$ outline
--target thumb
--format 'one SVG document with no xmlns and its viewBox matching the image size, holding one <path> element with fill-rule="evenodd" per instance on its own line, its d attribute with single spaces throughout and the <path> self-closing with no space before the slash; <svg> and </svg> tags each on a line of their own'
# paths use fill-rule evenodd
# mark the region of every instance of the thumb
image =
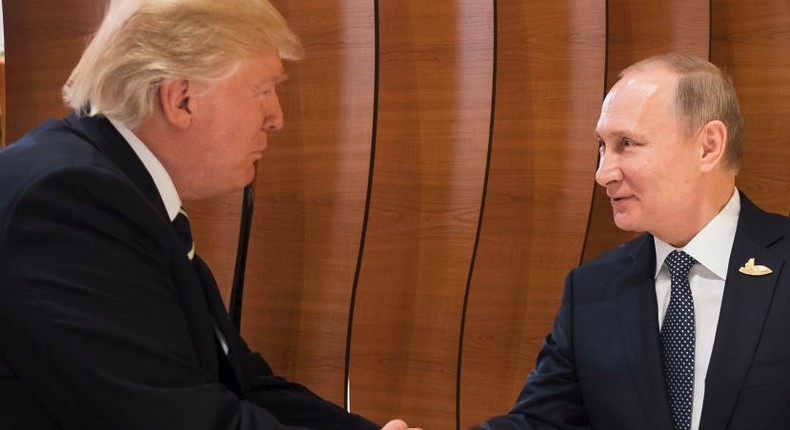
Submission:
<svg viewBox="0 0 790 430">
<path fill-rule="evenodd" d="M 407 423 L 400 419 L 395 419 L 390 421 L 380 430 L 406 430 L 409 428 L 408 427 Z"/>
</svg>

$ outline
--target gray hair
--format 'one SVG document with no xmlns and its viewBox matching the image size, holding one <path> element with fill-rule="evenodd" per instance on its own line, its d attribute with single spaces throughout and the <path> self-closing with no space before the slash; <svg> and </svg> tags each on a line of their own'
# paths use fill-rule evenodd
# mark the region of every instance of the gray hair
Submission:
<svg viewBox="0 0 790 430">
<path fill-rule="evenodd" d="M 668 53 L 643 60 L 627 68 L 620 73 L 620 78 L 633 71 L 655 63 L 662 64 L 679 75 L 677 86 L 675 90 L 674 108 L 687 133 L 693 133 L 709 121 L 720 120 L 726 125 L 728 135 L 725 159 L 726 166 L 738 172 L 743 152 L 742 132 L 743 121 L 735 88 L 729 76 L 710 62 L 696 56 L 674 53 Z"/>
</svg>

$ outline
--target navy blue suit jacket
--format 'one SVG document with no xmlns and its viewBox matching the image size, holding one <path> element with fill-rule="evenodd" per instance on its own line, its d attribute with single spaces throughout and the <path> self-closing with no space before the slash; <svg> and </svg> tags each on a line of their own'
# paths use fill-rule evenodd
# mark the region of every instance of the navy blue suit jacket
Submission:
<svg viewBox="0 0 790 430">
<path fill-rule="evenodd" d="M 322 429 L 375 429 L 379 426 L 319 398 L 302 386 L 276 376 L 261 356 L 250 351 L 230 323 L 212 274 L 198 256 L 190 262 L 172 228 L 154 182 L 134 152 L 106 119 L 71 116 L 62 121 L 49 121 L 0 152 L 0 410 L 0 427 L 7 429 L 191 429 L 278 429 L 290 425 Z M 219 353 L 214 327 L 215 322 L 227 338 L 229 355 Z"/>
<path fill-rule="evenodd" d="M 510 413 L 490 420 L 479 426 L 484 429 L 530 429 L 671 430 L 672 426 L 661 361 L 656 297 L 654 285 L 655 251 L 652 236 L 645 234 L 572 271 L 567 277 L 561 305 L 551 332 L 545 339 L 536 364 Z M 741 211 L 730 260 L 715 342 L 707 374 L 700 430 L 737 429 L 790 429 L 790 218 L 761 211 L 741 194 Z M 738 271 L 751 257 L 774 272 L 765 276 L 748 276 Z"/>
</svg>

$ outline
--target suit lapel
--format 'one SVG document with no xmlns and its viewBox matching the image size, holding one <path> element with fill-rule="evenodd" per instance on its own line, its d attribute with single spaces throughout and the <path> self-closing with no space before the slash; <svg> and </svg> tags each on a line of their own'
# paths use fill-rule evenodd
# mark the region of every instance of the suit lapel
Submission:
<svg viewBox="0 0 790 430">
<path fill-rule="evenodd" d="M 617 297 L 620 316 L 620 327 L 623 343 L 621 354 L 638 354 L 637 358 L 625 357 L 622 362 L 631 364 L 628 369 L 639 396 L 639 403 L 642 407 L 647 425 L 654 429 L 665 429 L 672 428 L 670 411 L 665 386 L 658 334 L 658 320 L 654 278 L 655 268 L 655 250 L 651 235 L 644 235 L 638 240 L 629 256 L 628 266 L 614 281 L 618 287 Z"/>
<path fill-rule="evenodd" d="M 241 368 L 239 355 L 242 350 L 239 337 L 237 332 L 231 324 L 225 307 L 221 297 L 215 280 L 210 270 L 203 260 L 197 255 L 194 256 L 194 265 L 200 279 L 204 294 L 214 321 L 224 337 L 228 347 L 227 360 L 232 372 L 230 376 L 236 380 L 226 381 L 232 389 L 241 396 L 244 391 L 244 387 L 240 384 L 243 380 L 240 370 Z"/>
<path fill-rule="evenodd" d="M 714 429 L 725 428 L 746 378 L 762 332 L 783 261 L 782 257 L 767 248 L 781 237 L 769 218 L 742 195 L 742 206 L 730 260 L 714 345 L 707 375 L 704 401 L 700 429 Z M 763 276 L 750 276 L 739 272 L 739 268 L 751 258 L 755 258 L 757 263 L 773 268 L 774 273 Z"/>
<path fill-rule="evenodd" d="M 196 286 L 202 284 L 202 280 L 191 263 L 185 255 L 178 255 L 173 260 L 173 280 L 176 285 L 183 285 L 188 287 L 181 289 L 181 305 L 197 356 L 203 368 L 211 375 L 218 375 L 218 359 L 212 318 L 206 318 L 206 310 L 209 306 L 202 289 Z"/>
<path fill-rule="evenodd" d="M 116 129 L 105 117 L 82 117 L 72 113 L 64 120 L 68 127 L 98 149 L 103 154 L 127 176 L 131 182 L 135 184 L 157 212 L 161 215 L 164 221 L 169 222 L 164 204 L 154 181 L 138 156 Z"/>
<path fill-rule="evenodd" d="M 214 328 L 214 319 L 229 342 L 231 364 L 236 360 L 239 349 L 235 338 L 226 325 L 230 326 L 214 279 L 205 263 L 196 257 L 197 262 L 193 265 L 185 258 L 174 261 L 173 274 L 176 284 L 189 286 L 200 284 L 202 289 L 198 290 L 187 287 L 182 290 L 183 309 L 187 317 L 188 326 L 201 364 L 210 374 L 218 374 L 218 359 Z M 65 119 L 66 125 L 105 155 L 143 194 L 156 212 L 160 214 L 163 223 L 170 224 L 166 209 L 153 179 L 138 156 L 111 123 L 104 117 L 84 117 L 72 114 Z M 238 373 L 238 365 L 232 365 L 236 381 L 231 381 L 231 385 L 241 380 Z M 206 318 L 205 311 L 208 307 L 213 318 Z"/>
</svg>

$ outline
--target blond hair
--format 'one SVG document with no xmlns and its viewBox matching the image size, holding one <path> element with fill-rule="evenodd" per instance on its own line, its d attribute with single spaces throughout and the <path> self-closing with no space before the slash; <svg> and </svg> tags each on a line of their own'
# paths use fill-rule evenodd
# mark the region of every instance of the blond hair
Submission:
<svg viewBox="0 0 790 430">
<path fill-rule="evenodd" d="M 302 52 L 301 44 L 278 11 L 266 0 L 112 0 L 103 21 L 63 88 L 63 100 L 76 111 L 86 115 L 104 115 L 134 128 L 151 115 L 156 95 L 162 80 L 171 78 L 195 80 L 206 83 L 211 83 L 230 75 L 239 60 L 263 53 L 266 47 L 274 48 L 284 60 L 295 60 L 301 58 Z"/>
<path fill-rule="evenodd" d="M 627 68 L 620 73 L 620 77 L 654 63 L 662 64 L 679 75 L 674 100 L 674 108 L 687 133 L 693 133 L 709 121 L 718 120 L 724 123 L 728 132 L 725 160 L 726 166 L 738 172 L 743 152 L 742 133 L 743 121 L 736 92 L 731 79 L 725 72 L 706 60 L 695 56 L 675 53 L 668 53 L 643 60 Z"/>
</svg>

